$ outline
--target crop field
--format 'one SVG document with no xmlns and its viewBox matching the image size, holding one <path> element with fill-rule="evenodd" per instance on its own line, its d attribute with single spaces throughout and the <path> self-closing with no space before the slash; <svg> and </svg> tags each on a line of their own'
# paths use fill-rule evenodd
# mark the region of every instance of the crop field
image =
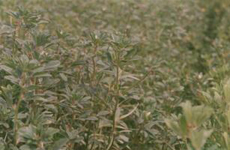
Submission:
<svg viewBox="0 0 230 150">
<path fill-rule="evenodd" d="M 224 0 L 0 0 L 0 150 L 230 150 L 230 21 L 230 0 Z"/>
</svg>

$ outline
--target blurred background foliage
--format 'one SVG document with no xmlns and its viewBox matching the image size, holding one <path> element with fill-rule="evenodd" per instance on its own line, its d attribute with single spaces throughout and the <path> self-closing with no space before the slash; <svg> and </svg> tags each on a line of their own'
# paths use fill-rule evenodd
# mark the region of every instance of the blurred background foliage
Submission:
<svg viewBox="0 0 230 150">
<path fill-rule="evenodd" d="M 129 150 L 138 150 L 145 149 L 149 150 L 206 149 L 210 150 L 221 149 L 226 150 L 230 149 L 229 124 L 229 84 L 228 80 L 230 71 L 229 66 L 229 58 L 230 36 L 229 32 L 230 4 L 229 0 L 143 0 L 19 0 L 0 0 L 0 133 L 0 150 L 59 150 Z"/>
</svg>

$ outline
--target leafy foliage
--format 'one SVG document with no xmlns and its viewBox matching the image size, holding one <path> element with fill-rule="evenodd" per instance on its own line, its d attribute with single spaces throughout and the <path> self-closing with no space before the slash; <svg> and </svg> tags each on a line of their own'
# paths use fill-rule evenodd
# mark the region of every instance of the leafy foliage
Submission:
<svg viewBox="0 0 230 150">
<path fill-rule="evenodd" d="M 182 1 L 178 0 L 153 0 L 124 1 L 118 0 L 92 0 L 88 1 L 72 0 L 46 0 L 42 1 L 32 0 L 26 0 L 18 1 L 8 0 L 0 2 L 0 150 L 118 150 L 153 150 L 157 149 L 164 150 L 189 149 L 193 150 L 216 149 L 230 149 L 229 127 L 230 123 L 229 105 L 230 101 L 229 36 L 229 0 L 205 0 L 201 1 L 195 0 Z"/>
</svg>

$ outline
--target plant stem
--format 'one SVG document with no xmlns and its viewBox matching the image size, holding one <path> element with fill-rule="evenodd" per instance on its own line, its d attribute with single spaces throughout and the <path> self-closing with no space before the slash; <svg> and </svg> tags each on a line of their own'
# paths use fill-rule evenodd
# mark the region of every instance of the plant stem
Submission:
<svg viewBox="0 0 230 150">
<path fill-rule="evenodd" d="M 18 123 L 18 118 L 19 108 L 22 100 L 24 96 L 23 91 L 21 91 L 19 97 L 19 98 L 16 105 L 15 109 L 14 122 L 14 132 L 15 134 L 14 135 L 15 145 L 17 145 L 17 143 L 18 133 L 17 135 L 19 126 Z"/>
<path fill-rule="evenodd" d="M 22 81 L 21 84 L 21 88 L 18 100 L 15 107 L 14 120 L 14 133 L 15 133 L 14 135 L 15 145 L 19 144 L 18 143 L 17 138 L 18 140 L 18 131 L 19 127 L 18 120 L 18 115 L 21 102 L 24 97 L 24 87 L 23 89 L 25 79 L 25 75 L 23 72 L 21 80 Z"/>
<path fill-rule="evenodd" d="M 93 68 L 92 81 L 96 80 L 95 79 L 96 73 L 96 64 L 95 60 L 97 48 L 97 45 L 95 45 L 94 52 L 94 56 L 92 58 Z"/>
<path fill-rule="evenodd" d="M 116 113 L 119 106 L 119 101 L 116 97 L 115 99 L 115 106 L 113 114 L 113 123 L 112 132 L 113 130 L 112 135 L 112 139 L 111 139 L 109 144 L 107 148 L 106 149 L 106 150 L 110 150 L 113 145 L 116 133 L 116 129 L 117 119 Z M 115 82 L 116 86 L 116 95 L 118 98 L 119 94 L 119 62 L 120 58 L 119 56 L 119 52 L 117 52 L 117 57 L 116 72 L 116 84 Z"/>
</svg>

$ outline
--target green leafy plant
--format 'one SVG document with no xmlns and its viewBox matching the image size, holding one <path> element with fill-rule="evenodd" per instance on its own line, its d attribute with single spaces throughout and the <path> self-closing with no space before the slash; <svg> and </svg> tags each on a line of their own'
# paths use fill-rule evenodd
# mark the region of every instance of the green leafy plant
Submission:
<svg viewBox="0 0 230 150">
<path fill-rule="evenodd" d="M 189 139 L 191 142 L 193 147 L 197 150 L 201 150 L 201 149 L 204 145 L 206 143 L 206 139 L 211 135 L 212 131 L 210 130 L 206 130 L 200 129 L 200 127 L 211 115 L 213 111 L 211 108 L 203 106 L 192 106 L 190 102 L 187 101 L 187 102 L 181 104 L 181 106 L 183 110 L 183 114 L 175 118 L 175 120 L 165 120 L 167 125 L 178 135 L 187 143 L 187 139 Z"/>
<path fill-rule="evenodd" d="M 205 0 L 201 1 L 193 0 L 182 1 L 178 0 L 153 1 L 145 0 L 132 1 L 112 0 L 92 0 L 88 1 L 74 0 L 51 0 L 39 1 L 35 0 L 7 1 L 0 0 L 0 149 L 5 150 L 94 150 L 180 150 L 188 149 L 194 150 L 222 150 L 229 149 L 229 125 L 230 121 L 229 108 L 229 45 L 229 0 Z"/>
</svg>

